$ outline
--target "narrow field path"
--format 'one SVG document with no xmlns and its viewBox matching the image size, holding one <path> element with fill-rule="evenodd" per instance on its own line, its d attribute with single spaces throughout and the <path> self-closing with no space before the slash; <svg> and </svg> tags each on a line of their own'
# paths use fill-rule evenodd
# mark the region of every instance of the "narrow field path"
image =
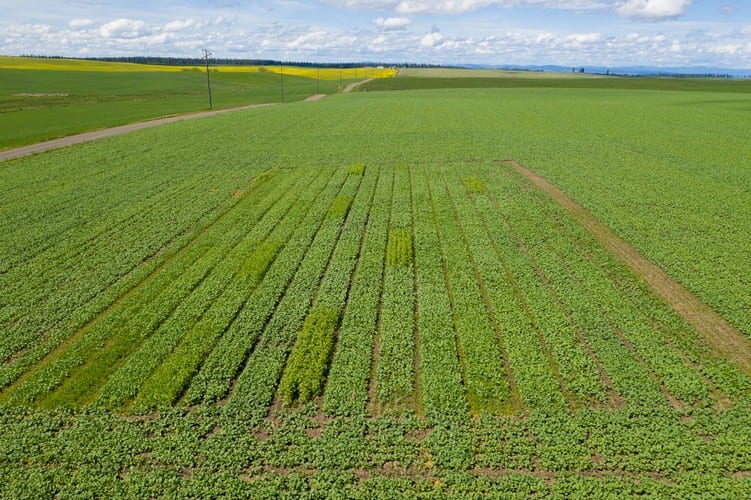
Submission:
<svg viewBox="0 0 751 500">
<path fill-rule="evenodd" d="M 355 88 L 372 80 L 374 79 L 370 78 L 367 78 L 369 79 L 361 80 L 363 81 L 354 82 L 346 86 L 342 91 L 342 93 L 348 93 L 352 92 Z"/>
<path fill-rule="evenodd" d="M 710 307 L 617 235 L 561 190 L 542 177 L 512 160 L 507 160 L 508 163 L 570 212 L 578 222 L 594 236 L 611 253 L 645 281 L 653 291 L 699 332 L 714 349 L 733 362 L 747 374 L 751 374 L 751 340 Z"/>
</svg>

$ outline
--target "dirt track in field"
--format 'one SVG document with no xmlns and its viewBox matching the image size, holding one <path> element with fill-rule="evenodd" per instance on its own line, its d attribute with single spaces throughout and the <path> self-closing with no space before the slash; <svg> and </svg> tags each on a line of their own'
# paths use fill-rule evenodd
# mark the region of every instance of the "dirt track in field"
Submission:
<svg viewBox="0 0 751 500">
<path fill-rule="evenodd" d="M 372 80 L 372 78 L 367 78 L 369 79 L 361 80 L 363 81 L 354 82 L 346 86 L 342 91 L 342 93 L 348 93 L 352 92 L 355 88 Z"/>
<path fill-rule="evenodd" d="M 736 364 L 747 374 L 751 374 L 751 340 L 706 304 L 608 228 L 561 190 L 542 177 L 512 160 L 505 161 L 570 212 L 579 223 L 584 227 L 610 252 L 644 280 L 657 296 L 664 300 L 697 331 L 702 334 L 708 343 L 719 353 Z"/>
</svg>

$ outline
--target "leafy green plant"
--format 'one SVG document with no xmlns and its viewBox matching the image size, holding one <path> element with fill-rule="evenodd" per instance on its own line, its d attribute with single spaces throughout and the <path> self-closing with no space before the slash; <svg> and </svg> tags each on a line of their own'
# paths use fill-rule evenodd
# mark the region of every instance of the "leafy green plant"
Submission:
<svg viewBox="0 0 751 500">
<path fill-rule="evenodd" d="M 348 172 L 352 175 L 363 175 L 365 170 L 365 164 L 360 162 L 351 165 Z"/>
<path fill-rule="evenodd" d="M 394 229 L 389 232 L 388 246 L 386 252 L 386 263 L 391 266 L 407 266 L 412 262 L 413 254 L 412 235 L 407 229 Z"/>
<path fill-rule="evenodd" d="M 279 392 L 284 402 L 288 405 L 310 401 L 315 396 L 321 393 L 326 372 L 327 372 L 334 342 L 334 334 L 339 322 L 339 312 L 329 308 L 314 308 L 307 316 L 287 362 L 279 387 Z"/>
<path fill-rule="evenodd" d="M 485 187 L 483 181 L 479 177 L 475 176 L 472 176 L 463 178 L 463 182 L 467 192 L 474 194 L 480 194 L 485 192 Z"/>
</svg>

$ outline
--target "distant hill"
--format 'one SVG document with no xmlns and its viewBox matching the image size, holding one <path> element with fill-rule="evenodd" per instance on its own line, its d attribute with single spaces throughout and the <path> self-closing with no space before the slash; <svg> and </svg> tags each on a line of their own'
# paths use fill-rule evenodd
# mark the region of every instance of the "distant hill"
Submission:
<svg viewBox="0 0 751 500">
<path fill-rule="evenodd" d="M 698 66 L 674 67 L 639 66 L 584 66 L 536 65 L 463 65 L 467 68 L 488 69 L 496 69 L 539 72 L 580 72 L 596 74 L 604 74 L 638 76 L 662 76 L 685 77 L 719 77 L 742 78 L 751 78 L 751 69 L 739 69 Z"/>
</svg>

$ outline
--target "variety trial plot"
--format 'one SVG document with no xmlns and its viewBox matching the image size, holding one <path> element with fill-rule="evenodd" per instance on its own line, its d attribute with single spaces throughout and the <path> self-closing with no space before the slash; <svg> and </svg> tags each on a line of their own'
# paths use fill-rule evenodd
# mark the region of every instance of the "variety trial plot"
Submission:
<svg viewBox="0 0 751 500">
<path fill-rule="evenodd" d="M 89 171 L 75 185 L 52 183 L 38 172 L 29 174 L 57 204 L 33 217 L 39 233 L 17 233 L 4 243 L 0 391 L 1 492 L 48 496 L 75 488 L 126 496 L 233 494 L 239 495 L 318 494 L 334 491 L 350 496 L 418 494 L 464 495 L 501 494 L 578 496 L 591 493 L 696 494 L 748 494 L 751 378 L 712 349 L 702 337 L 596 240 L 573 216 L 504 160 L 474 160 L 461 162 L 369 163 L 335 166 L 227 170 L 216 176 L 188 168 L 178 177 L 154 168 L 135 179 L 130 168 Z M 79 214 L 64 211 L 77 195 L 98 199 Z M 23 200 L 7 196 L 6 214 L 22 221 Z"/>
<path fill-rule="evenodd" d="M 183 244 L 104 310 L 72 329 L 49 330 L 60 310 L 30 301 L 34 287 L 9 287 L 4 301 L 2 402 L 11 405 L 81 408 L 92 405 L 127 413 L 186 406 L 219 404 L 222 412 L 259 421 L 283 408 L 315 402 L 327 416 L 367 416 L 416 414 L 447 422 L 485 415 L 513 416 L 587 408 L 673 409 L 712 408 L 730 401 L 748 401 L 749 378 L 710 349 L 688 325 L 656 298 L 565 211 L 504 162 L 492 161 L 466 164 L 379 164 L 264 171 L 240 190 L 209 225 L 183 234 Z M 74 242 L 40 250 L 16 265 L 41 266 L 40 286 L 58 271 L 68 252 L 71 265 L 79 264 L 82 247 Z M 164 194 L 155 191 L 147 204 L 155 207 Z M 193 191 L 176 191 L 188 205 Z M 112 237 L 92 226 L 94 237 Z"/>
</svg>

